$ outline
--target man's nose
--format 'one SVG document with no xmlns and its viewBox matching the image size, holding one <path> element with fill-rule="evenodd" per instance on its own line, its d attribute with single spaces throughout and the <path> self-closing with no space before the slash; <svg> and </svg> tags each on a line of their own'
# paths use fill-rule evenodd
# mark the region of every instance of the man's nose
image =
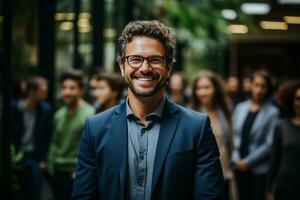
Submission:
<svg viewBox="0 0 300 200">
<path fill-rule="evenodd" d="M 152 71 L 152 68 L 147 59 L 146 58 L 139 69 L 139 71 Z"/>
</svg>

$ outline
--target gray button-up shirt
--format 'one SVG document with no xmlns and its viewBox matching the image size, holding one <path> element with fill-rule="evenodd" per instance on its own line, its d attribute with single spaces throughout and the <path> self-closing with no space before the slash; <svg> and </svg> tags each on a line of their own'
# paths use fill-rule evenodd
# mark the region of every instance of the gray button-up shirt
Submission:
<svg viewBox="0 0 300 200">
<path fill-rule="evenodd" d="M 129 197 L 130 200 L 151 200 L 152 177 L 157 143 L 160 129 L 160 124 L 164 106 L 165 102 L 164 98 L 156 110 L 145 117 L 146 121 L 151 121 L 146 128 L 133 113 L 130 107 L 127 99 L 126 105 L 127 105 L 126 109 L 128 130 L 128 175 Z"/>
</svg>

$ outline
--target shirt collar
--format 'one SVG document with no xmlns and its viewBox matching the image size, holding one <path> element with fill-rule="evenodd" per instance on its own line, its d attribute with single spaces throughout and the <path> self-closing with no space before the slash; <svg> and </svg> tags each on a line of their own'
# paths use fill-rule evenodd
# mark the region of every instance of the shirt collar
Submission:
<svg viewBox="0 0 300 200">
<path fill-rule="evenodd" d="M 155 119 L 161 119 L 162 117 L 164 107 L 165 103 L 165 98 L 164 96 L 162 100 L 156 109 L 151 113 L 149 114 L 145 117 L 146 121 L 153 121 Z M 127 96 L 126 103 L 126 114 L 127 118 L 132 119 L 139 120 L 139 118 L 135 116 L 129 105 L 129 101 Z"/>
</svg>

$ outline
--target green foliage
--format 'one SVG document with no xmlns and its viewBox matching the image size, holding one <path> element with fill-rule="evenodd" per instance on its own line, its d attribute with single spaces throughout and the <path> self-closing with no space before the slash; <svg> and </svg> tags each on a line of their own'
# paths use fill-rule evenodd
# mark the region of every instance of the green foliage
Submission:
<svg viewBox="0 0 300 200">
<path fill-rule="evenodd" d="M 19 190 L 19 186 L 18 181 L 19 176 L 18 176 L 22 168 L 21 167 L 19 164 L 20 160 L 23 158 L 23 154 L 19 152 L 16 152 L 15 148 L 12 144 L 11 146 L 11 153 L 10 151 L 11 159 L 11 170 L 12 178 L 11 176 L 12 183 L 12 187 L 13 191 L 15 191 Z M 5 174 L 1 174 L 2 172 L 2 170 L 0 172 L 0 177 L 1 176 L 5 176 Z M 0 169 L 1 168 L 2 168 L 2 164 L 0 161 Z M 0 160 L 1 162 L 2 161 L 1 157 L 1 153 L 0 155 Z"/>
</svg>

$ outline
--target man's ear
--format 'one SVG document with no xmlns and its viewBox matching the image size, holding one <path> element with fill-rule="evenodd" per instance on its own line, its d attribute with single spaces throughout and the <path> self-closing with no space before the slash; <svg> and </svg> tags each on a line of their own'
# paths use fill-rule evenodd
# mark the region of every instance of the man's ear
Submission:
<svg viewBox="0 0 300 200">
<path fill-rule="evenodd" d="M 124 78 L 124 66 L 125 68 L 124 63 L 120 62 L 119 62 L 118 63 L 121 73 L 121 74 Z"/>
<path fill-rule="evenodd" d="M 168 79 L 171 75 L 171 74 L 173 67 L 173 62 L 170 62 L 166 67 L 167 73 L 167 77 Z"/>
</svg>

